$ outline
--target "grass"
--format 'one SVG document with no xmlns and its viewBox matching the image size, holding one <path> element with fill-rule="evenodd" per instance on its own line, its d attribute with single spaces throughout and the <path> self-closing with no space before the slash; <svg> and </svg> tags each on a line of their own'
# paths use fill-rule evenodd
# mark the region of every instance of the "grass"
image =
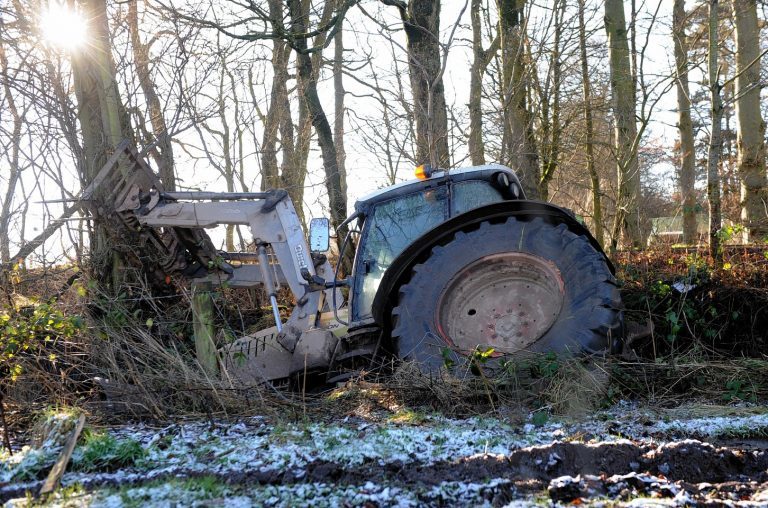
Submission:
<svg viewBox="0 0 768 508">
<path fill-rule="evenodd" d="M 83 437 L 82 443 L 76 450 L 72 458 L 72 469 L 81 472 L 92 472 L 96 471 L 105 472 L 113 471 L 124 468 L 130 468 L 140 465 L 141 461 L 146 457 L 147 453 L 140 443 L 131 439 L 118 439 L 109 434 L 101 432 L 87 431 Z"/>
</svg>

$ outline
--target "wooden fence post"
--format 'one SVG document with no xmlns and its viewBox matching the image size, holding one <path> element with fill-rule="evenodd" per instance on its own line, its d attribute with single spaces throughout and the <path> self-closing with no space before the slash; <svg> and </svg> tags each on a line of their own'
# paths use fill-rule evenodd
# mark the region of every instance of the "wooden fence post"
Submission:
<svg viewBox="0 0 768 508">
<path fill-rule="evenodd" d="M 214 339 L 215 335 L 213 319 L 212 283 L 208 282 L 196 282 L 192 284 L 192 297 L 193 329 L 197 359 L 201 366 L 211 375 L 218 375 L 218 354 Z"/>
</svg>

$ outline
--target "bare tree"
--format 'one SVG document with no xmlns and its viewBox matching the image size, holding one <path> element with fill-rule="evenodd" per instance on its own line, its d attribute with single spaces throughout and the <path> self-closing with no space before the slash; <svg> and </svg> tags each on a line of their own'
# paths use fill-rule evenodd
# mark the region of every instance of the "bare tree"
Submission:
<svg viewBox="0 0 768 508">
<path fill-rule="evenodd" d="M 566 0 L 556 0 L 553 7 L 554 38 L 546 81 L 546 93 L 540 93 L 541 103 L 542 132 L 541 136 L 542 168 L 539 184 L 539 197 L 543 200 L 547 200 L 550 196 L 548 186 L 558 167 L 561 147 L 561 136 L 563 128 L 561 121 L 561 101 L 562 69 L 562 38 L 566 4 Z"/>
<path fill-rule="evenodd" d="M 691 115 L 691 105 L 688 74 L 689 61 L 688 56 L 688 44 L 685 26 L 686 22 L 685 4 L 684 0 L 675 0 L 673 11 L 673 33 L 676 74 L 677 101 L 678 107 L 678 126 L 680 137 L 680 164 L 679 177 L 683 214 L 683 241 L 687 244 L 696 243 L 697 237 L 696 212 L 696 199 L 694 190 L 695 178 L 695 156 L 694 139 Z"/>
<path fill-rule="evenodd" d="M 128 14 L 127 19 L 134 63 L 140 86 L 144 95 L 155 140 L 154 145 L 149 152 L 153 157 L 158 166 L 158 171 L 164 186 L 167 190 L 175 190 L 175 182 L 173 148 L 171 138 L 157 91 L 150 70 L 150 50 L 156 35 L 147 43 L 142 42 L 139 27 L 138 0 L 128 2 Z"/>
<path fill-rule="evenodd" d="M 341 180 L 341 191 L 344 196 L 347 196 L 346 167 L 346 155 L 344 139 L 345 129 L 345 124 L 344 120 L 345 112 L 345 94 L 343 69 L 344 63 L 344 43 L 343 39 L 344 31 L 343 22 L 334 38 L 333 78 L 334 82 L 334 140 L 337 151 L 337 163 Z M 343 0 L 337 0 L 337 6 L 341 6 Z"/>
<path fill-rule="evenodd" d="M 115 65 L 111 53 L 110 33 L 105 0 L 80 0 L 82 14 L 89 24 L 90 42 L 72 55 L 71 61 L 74 89 L 78 105 L 78 115 L 82 136 L 85 167 L 84 181 L 89 183 L 104 164 L 112 150 L 125 138 L 133 139 L 128 117 L 121 100 L 117 85 Z M 112 270 L 114 264 L 117 260 L 107 241 L 107 233 L 101 228 L 97 228 L 95 238 L 91 239 L 91 251 L 97 254 L 96 259 L 105 264 L 98 270 Z M 102 256 L 101 253 L 112 251 L 113 256 Z M 113 276 L 113 281 L 117 282 L 117 278 Z"/>
<path fill-rule="evenodd" d="M 287 86 L 288 78 L 288 64 L 292 48 L 282 39 L 276 37 L 272 42 L 272 78 L 268 109 L 266 113 L 262 118 L 263 128 L 263 135 L 261 147 L 262 178 L 261 183 L 262 190 L 281 187 L 278 165 L 278 140 L 281 126 L 288 126 L 290 132 L 282 131 L 283 136 L 282 143 L 284 147 L 290 137 L 290 150 L 293 151 L 293 123 L 291 119 L 284 119 L 284 115 L 290 115 L 289 99 Z M 282 19 L 281 1 L 277 0 L 269 0 L 270 16 L 275 19 Z M 294 190 L 290 188 L 289 193 L 297 206 L 297 212 L 301 207 L 301 201 L 297 201 L 298 196 L 294 194 Z M 252 84 L 252 74 L 249 74 L 251 83 L 250 89 L 253 103 L 257 103 Z M 292 152 L 290 158 L 284 164 L 292 166 L 296 163 Z"/>
<path fill-rule="evenodd" d="M 594 132 L 591 81 L 587 51 L 585 19 L 584 20 L 585 0 L 579 0 L 578 11 L 579 33 L 579 47 L 580 51 L 585 128 L 584 143 L 587 171 L 590 176 L 593 211 L 592 210 L 595 237 L 600 244 L 604 244 L 604 228 L 602 211 L 600 178 L 595 165 L 594 146 Z"/>
<path fill-rule="evenodd" d="M 443 81 L 444 64 L 441 60 L 440 27 L 440 18 L 441 4 L 440 0 L 410 0 L 407 4 L 401 0 L 381 0 L 384 4 L 396 6 L 399 10 L 407 38 L 407 49 L 411 86 L 414 102 L 416 126 L 416 160 L 419 164 L 428 163 L 435 167 L 449 167 L 451 159 L 448 144 L 448 130 L 446 106 Z"/>
<path fill-rule="evenodd" d="M 721 94 L 722 86 L 719 79 L 718 54 L 719 50 L 718 33 L 718 0 L 709 0 L 708 45 L 708 69 L 711 112 L 711 123 L 707 165 L 707 193 L 709 205 L 709 228 L 710 254 L 717 264 L 722 264 L 722 252 L 719 235 L 722 221 L 721 212 L 719 166 L 722 149 L 722 143 L 721 128 L 723 112 L 723 107 Z"/>
<path fill-rule="evenodd" d="M 488 49 L 483 49 L 481 16 L 482 4 L 481 0 L 472 0 L 470 11 L 472 30 L 472 44 L 473 58 L 470 81 L 469 106 L 470 132 L 468 142 L 468 147 L 472 165 L 479 165 L 485 164 L 485 148 L 483 137 L 482 87 L 484 73 L 500 46 L 500 39 L 497 33 Z"/>
<path fill-rule="evenodd" d="M 0 79 L 2 80 L 3 98 L 0 105 L 7 104 L 7 109 L 10 113 L 12 121 L 12 126 L 9 143 L 10 145 L 6 151 L 9 168 L 5 193 L 0 212 L 0 260 L 4 264 L 10 261 L 10 242 L 9 233 L 12 211 L 13 198 L 17 188 L 21 174 L 20 159 L 21 142 L 24 110 L 20 111 L 10 85 L 11 77 L 5 47 L 6 43 L 0 38 Z"/>
<path fill-rule="evenodd" d="M 307 31 L 306 23 L 307 13 L 300 0 L 288 0 L 291 23 L 290 30 L 294 37 L 294 48 L 296 49 L 297 67 L 303 98 L 306 102 L 312 125 L 316 133 L 323 158 L 331 219 L 332 223 L 337 227 L 346 219 L 347 199 L 342 190 L 343 186 L 338 164 L 338 157 L 331 128 L 319 97 L 317 90 L 317 77 L 313 69 L 311 56 L 307 51 L 308 47 L 307 39 L 299 36 Z M 342 237 L 346 234 L 346 230 L 342 229 L 338 231 L 337 241 L 340 242 Z"/>
<path fill-rule="evenodd" d="M 519 172 L 524 190 L 530 200 L 538 197 L 538 184 L 540 180 L 539 159 L 532 128 L 532 117 L 527 105 L 527 72 L 525 44 L 525 2 L 516 0 L 497 0 L 501 54 L 501 77 L 503 121 L 504 123 L 501 160 Z"/>
<path fill-rule="evenodd" d="M 760 69 L 760 44 L 756 0 L 732 0 L 733 16 L 735 24 L 736 52 L 735 101 L 738 120 L 738 171 L 741 182 L 741 217 L 745 227 L 744 241 L 761 240 L 768 235 L 768 183 L 766 179 L 765 150 L 765 134 L 766 128 L 760 110 L 760 92 L 761 88 Z"/>
<path fill-rule="evenodd" d="M 612 251 L 617 248 L 620 234 L 623 230 L 631 247 L 640 247 L 642 243 L 639 224 L 639 216 L 640 176 L 636 149 L 637 135 L 635 101 L 636 101 L 633 75 L 630 65 L 630 58 L 623 2 L 619 0 L 605 0 L 605 24 L 610 55 L 611 88 L 612 92 L 612 106 L 615 119 L 615 131 L 614 146 L 616 154 L 619 193 L 612 237 Z"/>
</svg>

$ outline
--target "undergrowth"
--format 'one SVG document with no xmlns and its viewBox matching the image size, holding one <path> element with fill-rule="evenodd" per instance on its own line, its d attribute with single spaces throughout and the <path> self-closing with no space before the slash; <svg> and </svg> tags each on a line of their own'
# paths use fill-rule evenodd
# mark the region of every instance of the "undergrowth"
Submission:
<svg viewBox="0 0 768 508">
<path fill-rule="evenodd" d="M 644 340 L 630 345 L 639 358 L 657 360 L 699 352 L 702 356 L 761 357 L 768 343 L 768 260 L 762 250 L 747 250 L 729 253 L 722 269 L 713 269 L 711 261 L 695 251 L 675 250 L 648 251 L 621 254 L 618 277 L 621 284 L 627 320 L 645 323 L 650 320 L 654 326 L 654 332 Z"/>
<path fill-rule="evenodd" d="M 97 284 L 80 279 L 54 300 L 38 292 L 27 298 L 17 283 L 5 300 L 24 304 L 5 305 L 0 312 L 0 365 L 6 401 L 23 405 L 61 403 L 81 406 L 104 418 L 150 417 L 159 418 L 183 414 L 221 416 L 259 413 L 301 418 L 365 411 L 387 411 L 399 418 L 414 407 L 459 416 L 491 412 L 534 412 L 542 422 L 551 414 L 583 414 L 627 397 L 672 404 L 684 398 L 696 397 L 720 403 L 768 401 L 768 364 L 763 353 L 768 339 L 768 258 L 759 250 L 728 252 L 724 269 L 714 269 L 708 259 L 694 251 L 669 250 L 622 253 L 616 261 L 628 322 L 653 323 L 653 333 L 631 340 L 623 355 L 606 359 L 574 359 L 551 354 L 533 355 L 504 363 L 485 350 L 472 356 L 466 377 L 425 377 L 413 365 L 403 364 L 392 374 L 380 377 L 373 371 L 362 381 L 353 381 L 327 395 L 301 396 L 254 384 L 246 386 L 227 375 L 211 377 L 195 362 L 188 295 L 183 292 L 156 300 L 142 284 L 127 285 L 116 296 L 100 291 Z M 224 288 L 217 296 L 218 321 L 225 330 L 219 340 L 262 326 L 261 296 Z M 283 294 L 282 306 L 290 306 L 290 298 Z M 115 443 L 100 443 L 107 449 Z"/>
</svg>

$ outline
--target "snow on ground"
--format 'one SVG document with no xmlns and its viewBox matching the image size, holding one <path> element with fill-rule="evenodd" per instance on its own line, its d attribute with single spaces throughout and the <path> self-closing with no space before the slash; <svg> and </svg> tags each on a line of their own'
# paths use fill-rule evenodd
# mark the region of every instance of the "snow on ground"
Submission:
<svg viewBox="0 0 768 508">
<path fill-rule="evenodd" d="M 502 505 L 514 502 L 518 507 L 542 502 L 529 494 L 517 496 L 509 480 L 488 477 L 481 482 L 443 481 L 433 485 L 391 486 L 384 477 L 357 485 L 302 480 L 309 464 L 329 463 L 348 469 L 376 466 L 418 464 L 426 468 L 435 463 L 453 462 L 472 457 L 506 457 L 516 450 L 555 442 L 620 443 L 628 439 L 636 443 L 661 444 L 664 440 L 694 438 L 700 440 L 768 434 L 768 413 L 748 416 L 666 420 L 627 405 L 592 415 L 588 421 L 514 425 L 496 418 L 478 417 L 462 420 L 420 415 L 417 424 L 349 419 L 335 423 L 273 423 L 259 417 L 234 422 L 199 422 L 175 424 L 162 427 L 140 424 L 105 431 L 113 448 L 127 442 L 140 451 L 121 467 L 108 471 L 88 472 L 89 441 L 82 439 L 61 482 L 65 489 L 54 504 L 72 503 L 96 506 L 202 506 L 226 499 L 226 506 L 294 506 L 308 504 L 316 506 L 343 506 Z M 26 447 L 12 456 L 0 455 L 0 494 L 5 499 L 25 485 L 32 490 L 39 488 L 39 480 L 55 459 L 60 448 L 54 445 L 38 449 Z M 270 482 L 268 478 L 282 478 L 287 471 L 293 480 Z M 685 493 L 681 493 L 677 504 L 685 505 Z M 26 501 L 16 500 L 7 504 L 17 506 Z"/>
</svg>

